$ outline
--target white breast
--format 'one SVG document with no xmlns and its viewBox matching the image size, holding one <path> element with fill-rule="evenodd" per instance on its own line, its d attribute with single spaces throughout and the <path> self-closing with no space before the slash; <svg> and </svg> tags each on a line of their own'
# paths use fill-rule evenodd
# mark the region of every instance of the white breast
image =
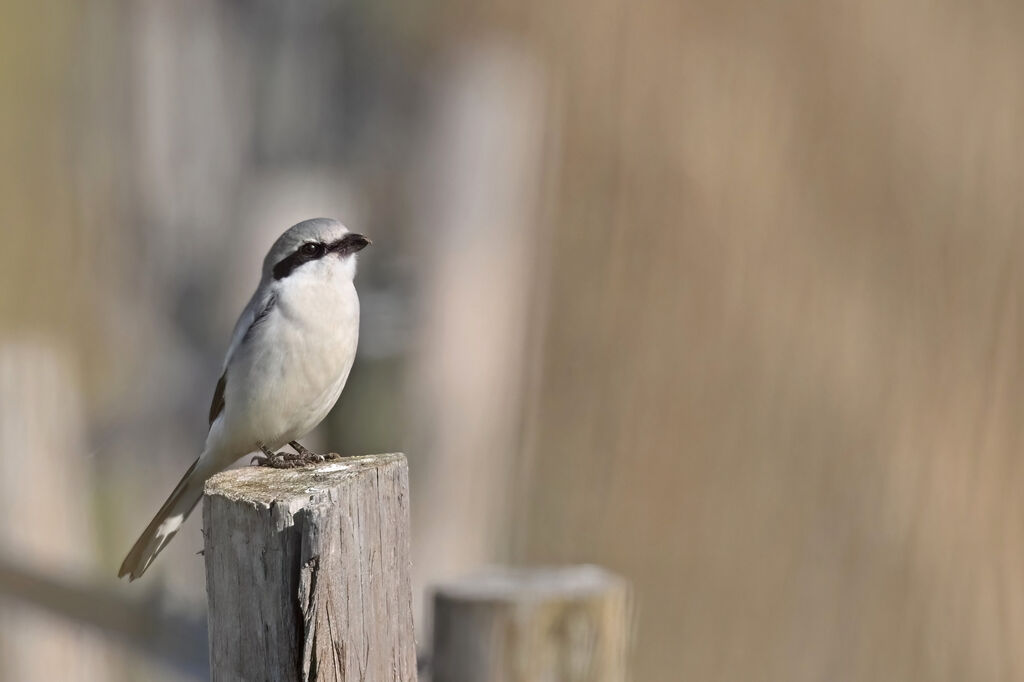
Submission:
<svg viewBox="0 0 1024 682">
<path fill-rule="evenodd" d="M 224 412 L 220 432 L 224 447 L 237 457 L 257 449 L 260 441 L 272 449 L 303 437 L 324 419 L 339 397 L 353 364 L 358 340 L 359 302 L 353 283 L 348 278 L 298 277 L 292 275 L 275 292 L 275 303 L 250 340 L 238 348 L 228 365 Z"/>
</svg>

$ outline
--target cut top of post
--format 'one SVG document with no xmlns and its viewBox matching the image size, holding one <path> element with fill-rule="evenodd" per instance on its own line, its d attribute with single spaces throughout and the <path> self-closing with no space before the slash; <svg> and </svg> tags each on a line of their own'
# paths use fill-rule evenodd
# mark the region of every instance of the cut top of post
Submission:
<svg viewBox="0 0 1024 682">
<path fill-rule="evenodd" d="M 436 588 L 436 594 L 448 599 L 508 602 L 518 602 L 553 599 L 580 599 L 597 595 L 603 595 L 610 590 L 628 590 L 628 584 L 624 579 L 600 567 L 593 565 L 573 565 L 569 566 L 525 567 L 492 567 L 456 581 L 445 583 Z"/>
<path fill-rule="evenodd" d="M 403 461 L 403 454 L 386 454 L 349 457 L 328 461 L 313 467 L 302 467 L 291 469 L 277 469 L 270 467 L 250 466 L 227 470 L 208 479 L 205 485 L 205 495 L 222 496 L 234 501 L 244 501 L 259 505 L 286 504 L 293 499 L 300 503 L 307 501 L 310 496 L 327 491 L 342 479 L 360 474 L 366 470 Z"/>
</svg>

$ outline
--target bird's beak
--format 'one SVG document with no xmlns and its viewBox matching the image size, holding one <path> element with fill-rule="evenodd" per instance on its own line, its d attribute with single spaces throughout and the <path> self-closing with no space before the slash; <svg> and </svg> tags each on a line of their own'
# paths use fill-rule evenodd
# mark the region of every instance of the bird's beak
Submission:
<svg viewBox="0 0 1024 682">
<path fill-rule="evenodd" d="M 362 250 L 367 246 L 371 244 L 371 241 L 363 235 L 355 233 L 348 233 L 342 239 L 335 243 L 332 250 L 343 256 L 356 253 Z"/>
</svg>

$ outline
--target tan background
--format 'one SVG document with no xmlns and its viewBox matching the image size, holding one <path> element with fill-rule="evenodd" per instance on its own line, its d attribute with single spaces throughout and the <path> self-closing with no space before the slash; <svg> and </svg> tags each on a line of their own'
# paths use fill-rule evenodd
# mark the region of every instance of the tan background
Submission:
<svg viewBox="0 0 1024 682">
<path fill-rule="evenodd" d="M 325 439 L 354 451 L 407 449 L 412 468 L 421 585 L 486 561 L 602 563 L 634 581 L 638 607 L 636 680 L 986 680 L 1024 677 L 1022 469 L 1021 279 L 1024 160 L 1024 9 L 1016 2 L 565 1 L 520 3 L 449 2 L 432 11 L 397 3 L 344 6 L 312 2 L 311 16 L 187 2 L 172 11 L 153 3 L 14 3 L 0 27 L 0 353 L 22 359 L 26 342 L 55 356 L 40 366 L 73 367 L 88 433 L 79 453 L 53 452 L 53 467 L 74 456 L 92 498 L 65 511 L 76 539 L 82 513 L 96 528 L 63 559 L 32 562 L 17 533 L 1 533 L 0 555 L 92 579 L 108 587 L 123 549 L 192 455 L 226 334 L 252 283 L 248 269 L 294 212 L 333 210 L 376 237 L 363 269 L 364 354 Z M 152 582 L 124 595 L 163 593 L 175 607 L 201 614 L 203 599 L 194 519 Z M 115 646 L 79 678 L 125 679 L 157 665 Z M 27 427 L 19 422 L 2 433 L 7 481 L 18 480 L 14 454 Z M 519 329 L 497 352 L 483 328 Z M 10 370 L 0 376 L 9 390 L 34 375 Z M 346 106 L 318 102 L 333 82 Z M 454 480 L 454 461 L 473 468 L 473 481 Z M 492 406 L 467 418 L 449 405 Z M 493 67 L 493 46 L 516 65 Z M 485 492 L 463 493 L 489 471 Z M 502 154 L 502 141 L 536 153 Z M 55 618 L 52 632 L 82 629 Z M 63 419 L 37 411 L 44 428 Z M 470 368 L 488 381 L 460 381 Z M 465 77 L 461 62 L 485 65 Z"/>
</svg>

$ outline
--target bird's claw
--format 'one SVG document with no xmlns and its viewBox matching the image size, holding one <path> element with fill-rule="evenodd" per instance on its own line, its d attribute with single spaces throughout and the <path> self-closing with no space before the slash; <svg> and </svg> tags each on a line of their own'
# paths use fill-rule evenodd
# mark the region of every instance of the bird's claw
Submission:
<svg viewBox="0 0 1024 682">
<path fill-rule="evenodd" d="M 285 452 L 277 452 L 270 456 L 257 455 L 252 458 L 251 465 L 269 467 L 279 469 L 289 469 L 313 465 L 340 458 L 340 456 L 334 453 L 323 455 L 307 451 L 305 453 L 297 454 Z"/>
<path fill-rule="evenodd" d="M 261 466 L 275 468 L 282 468 L 285 453 L 279 452 L 268 455 L 257 455 L 252 458 L 250 464 L 252 466 Z"/>
</svg>

